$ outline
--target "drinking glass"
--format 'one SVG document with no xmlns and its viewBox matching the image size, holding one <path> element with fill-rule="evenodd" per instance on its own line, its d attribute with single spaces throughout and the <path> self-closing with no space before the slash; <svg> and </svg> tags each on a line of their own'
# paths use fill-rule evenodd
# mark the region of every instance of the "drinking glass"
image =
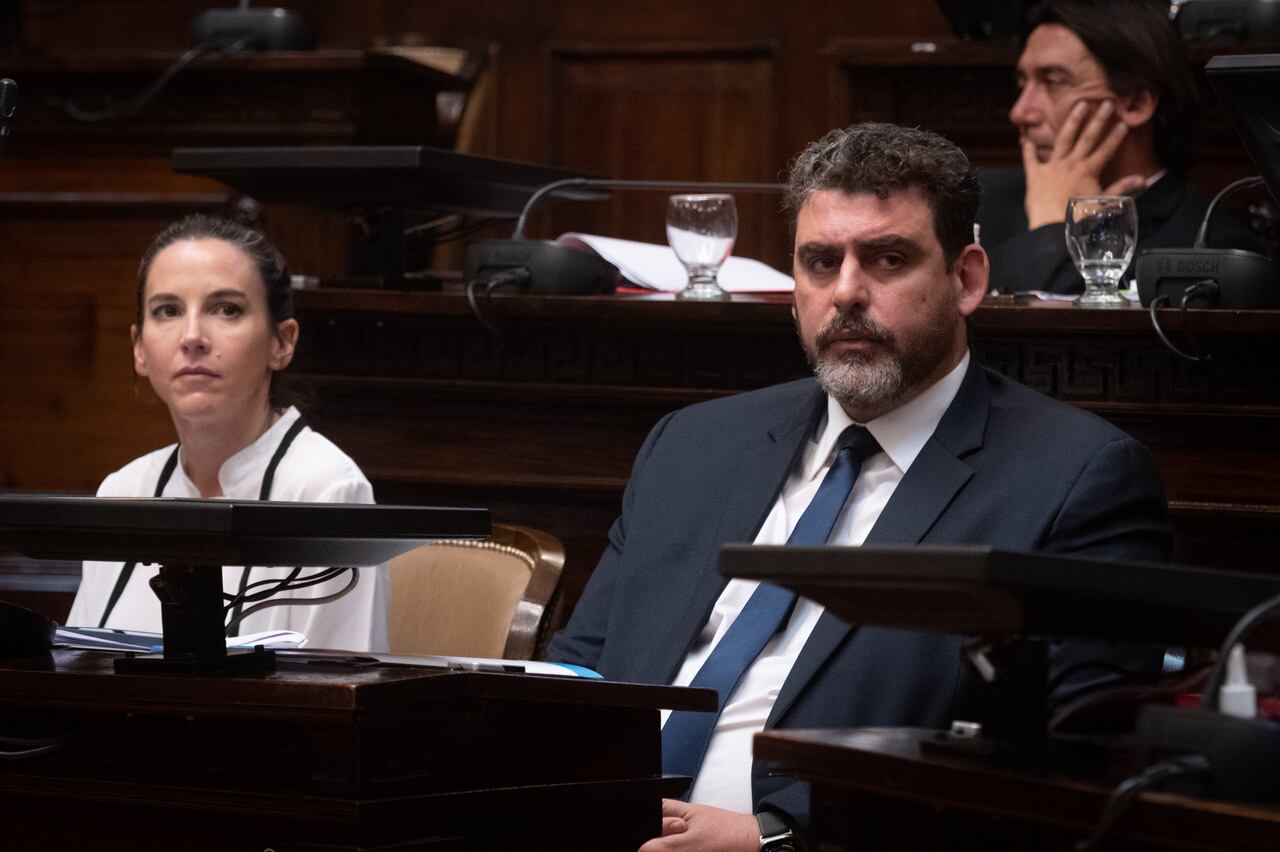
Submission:
<svg viewBox="0 0 1280 852">
<path fill-rule="evenodd" d="M 733 196 L 726 194 L 685 194 L 669 196 L 666 224 L 668 242 L 686 269 L 688 278 L 686 287 L 676 295 L 677 299 L 712 300 L 727 300 L 730 296 L 717 284 L 718 269 L 731 253 L 738 227 L 738 218 Z"/>
<path fill-rule="evenodd" d="M 1128 267 L 1136 247 L 1138 224 L 1133 198 L 1125 196 L 1077 196 L 1069 199 L 1066 211 L 1065 232 L 1068 252 L 1085 280 L 1085 291 L 1074 303 L 1083 307 L 1128 307 L 1128 301 L 1119 294 L 1119 281 Z"/>
</svg>

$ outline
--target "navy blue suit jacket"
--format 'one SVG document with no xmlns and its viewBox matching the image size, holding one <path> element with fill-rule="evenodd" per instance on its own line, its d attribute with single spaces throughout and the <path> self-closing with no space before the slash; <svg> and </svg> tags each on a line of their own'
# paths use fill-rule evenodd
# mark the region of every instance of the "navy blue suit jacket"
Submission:
<svg viewBox="0 0 1280 852">
<path fill-rule="evenodd" d="M 670 683 L 727 582 L 717 571 L 718 550 L 726 542 L 752 542 L 824 412 L 827 398 L 814 381 L 807 379 L 685 408 L 666 417 L 652 430 L 638 456 L 608 546 L 570 620 L 549 646 L 547 658 L 583 664 L 616 681 Z M 1099 418 L 1043 396 L 979 366 L 974 358 L 955 400 L 891 497 L 865 542 L 869 544 L 978 543 L 1002 548 L 1093 555 L 1103 559 L 1167 561 L 1170 542 L 1159 475 L 1145 447 Z M 972 706 L 975 685 L 960 658 L 961 637 L 868 627 L 854 628 L 825 612 L 803 650 L 776 700 L 765 728 L 824 728 L 885 725 L 944 727 Z M 780 809 L 801 829 L 808 824 L 807 785 L 770 774 L 758 761 L 752 774 L 755 806 Z"/>
</svg>

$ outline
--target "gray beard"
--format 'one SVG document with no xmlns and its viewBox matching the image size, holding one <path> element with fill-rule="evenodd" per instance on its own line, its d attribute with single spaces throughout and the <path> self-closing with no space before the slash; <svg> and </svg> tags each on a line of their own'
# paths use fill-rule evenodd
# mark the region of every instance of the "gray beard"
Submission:
<svg viewBox="0 0 1280 852">
<path fill-rule="evenodd" d="M 902 394 L 905 386 L 903 365 L 898 357 L 891 355 L 872 360 L 859 355 L 852 355 L 842 360 L 838 358 L 819 356 L 810 360 L 816 378 L 822 388 L 848 410 L 878 409 L 897 400 Z"/>
<path fill-rule="evenodd" d="M 810 364 L 821 387 L 848 411 L 888 411 L 901 399 L 928 379 L 946 356 L 951 344 L 942 326 L 936 334 L 926 336 L 916 348 L 903 352 L 898 350 L 893 333 L 861 316 L 842 316 L 819 332 L 812 351 L 808 345 L 804 346 Z M 877 357 L 848 352 L 843 358 L 821 353 L 834 334 L 841 330 L 855 330 L 874 336 L 886 344 L 889 351 Z"/>
</svg>

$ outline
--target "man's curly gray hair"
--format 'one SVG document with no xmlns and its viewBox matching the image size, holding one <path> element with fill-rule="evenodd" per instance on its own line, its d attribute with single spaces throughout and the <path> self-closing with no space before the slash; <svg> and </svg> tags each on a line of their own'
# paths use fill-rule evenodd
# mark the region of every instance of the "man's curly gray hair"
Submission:
<svg viewBox="0 0 1280 852">
<path fill-rule="evenodd" d="M 882 198 L 897 190 L 919 189 L 933 211 L 934 228 L 948 263 L 953 262 L 963 248 L 973 241 L 973 228 L 981 190 L 973 168 L 965 154 L 946 138 L 929 131 L 883 123 L 863 123 L 832 131 L 808 146 L 792 163 L 783 207 L 793 228 L 800 210 L 813 193 L 824 190 L 838 190 L 849 194 L 871 192 Z"/>
</svg>

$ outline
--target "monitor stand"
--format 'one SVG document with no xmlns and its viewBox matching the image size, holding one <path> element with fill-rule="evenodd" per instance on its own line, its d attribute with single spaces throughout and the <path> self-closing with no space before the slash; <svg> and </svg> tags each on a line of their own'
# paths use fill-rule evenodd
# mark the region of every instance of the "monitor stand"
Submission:
<svg viewBox="0 0 1280 852">
<path fill-rule="evenodd" d="M 164 644 L 162 653 L 128 654 L 114 661 L 115 671 L 121 673 L 151 673 L 162 674 L 231 673 L 240 674 L 269 673 L 275 669 L 275 652 L 260 646 L 252 649 L 227 649 L 224 636 L 224 610 L 221 566 L 180 566 L 164 565 L 150 583 L 161 604 Z"/>
</svg>

